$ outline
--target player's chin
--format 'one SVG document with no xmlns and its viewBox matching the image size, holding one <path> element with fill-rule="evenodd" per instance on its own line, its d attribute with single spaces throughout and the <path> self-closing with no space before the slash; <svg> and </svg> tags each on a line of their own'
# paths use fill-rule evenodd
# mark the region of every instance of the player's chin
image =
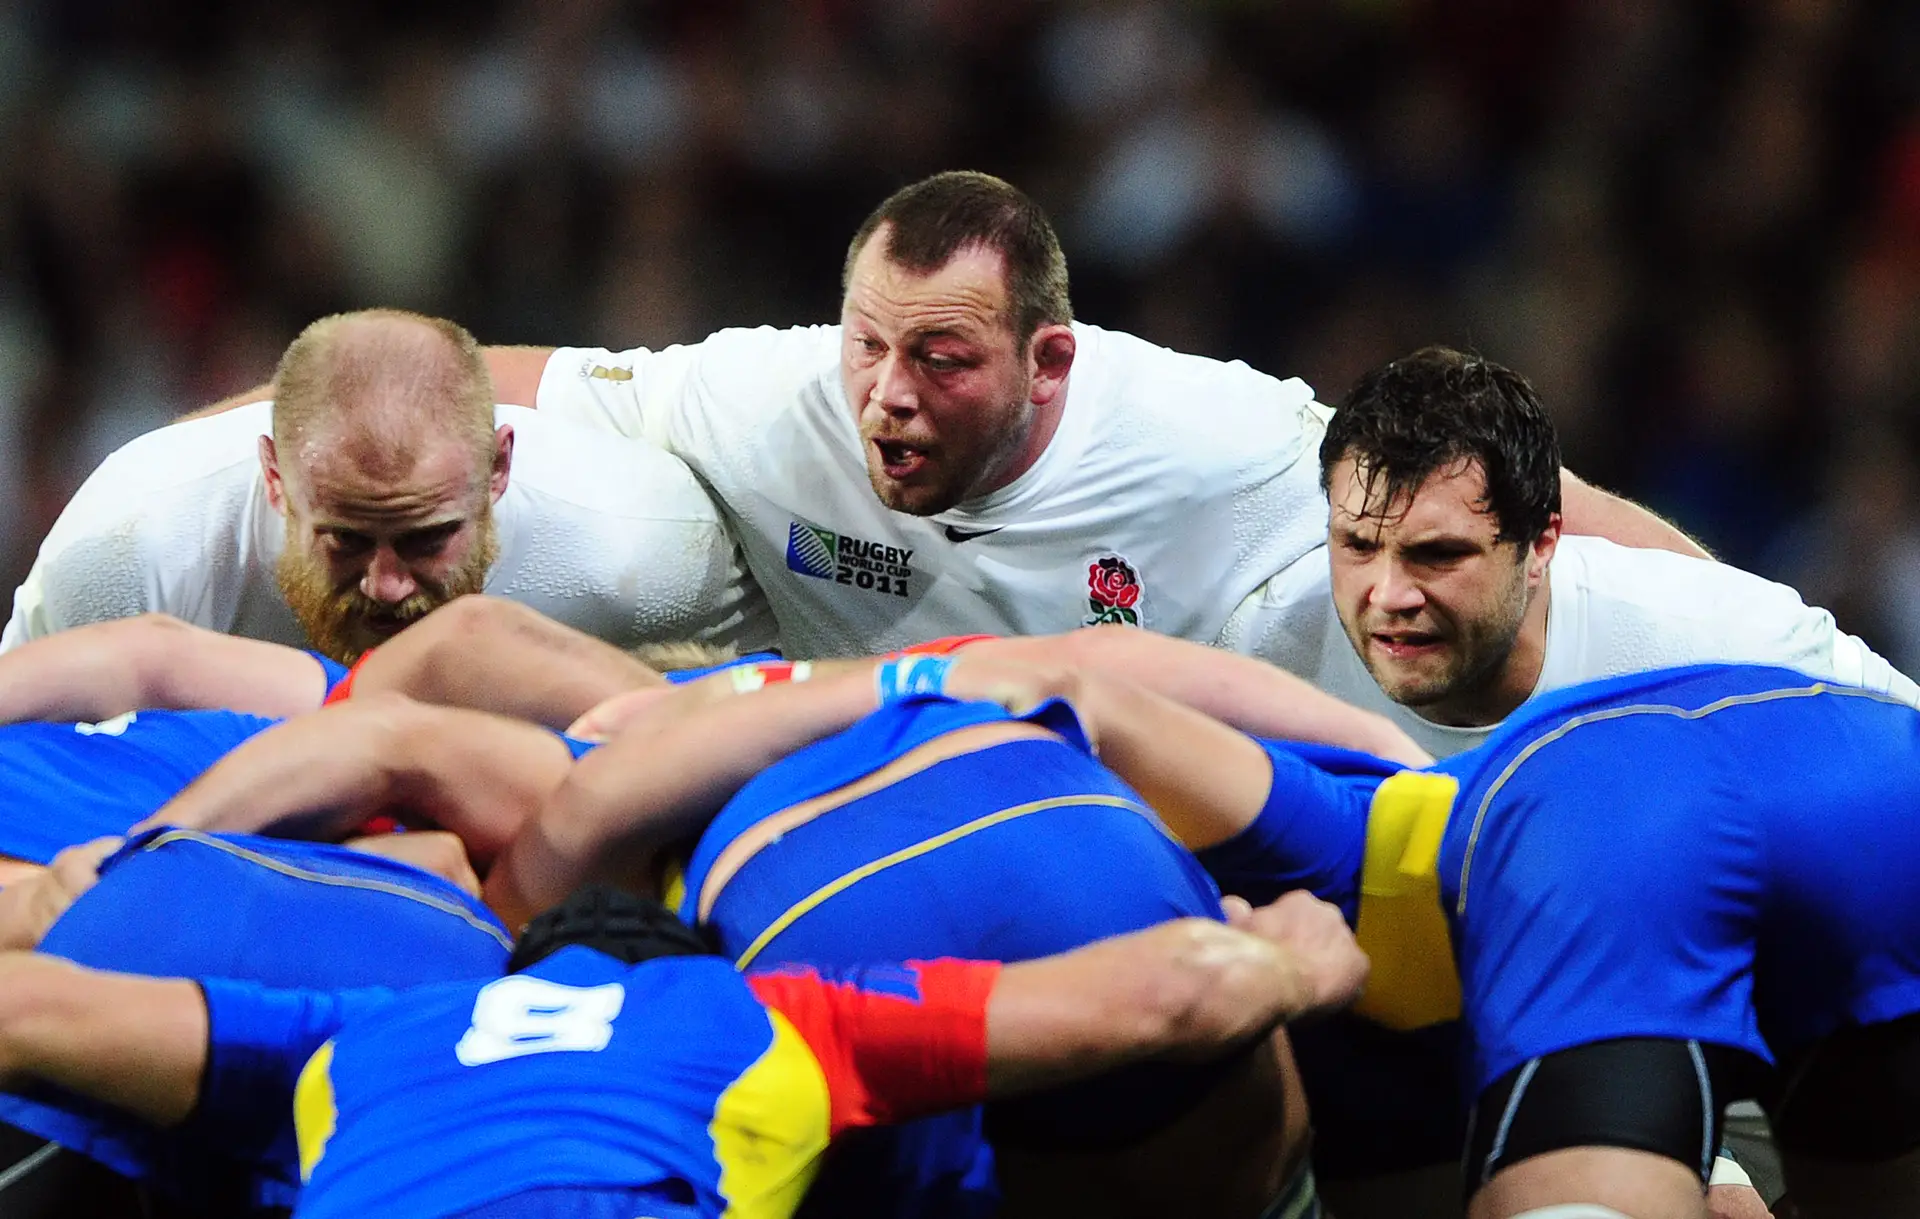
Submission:
<svg viewBox="0 0 1920 1219">
<path fill-rule="evenodd" d="M 922 516 L 934 515 L 952 509 L 962 498 L 947 486 L 944 480 L 936 481 L 927 480 L 923 475 L 917 475 L 910 482 L 889 478 L 882 470 L 870 469 L 870 479 L 876 495 L 885 506 L 891 510 L 911 515 Z"/>
<path fill-rule="evenodd" d="M 1452 692 L 1451 670 L 1437 671 L 1428 666 L 1395 664 L 1376 660 L 1368 666 L 1377 683 L 1385 694 L 1394 702 L 1407 707 L 1421 707 L 1443 699 Z"/>
</svg>

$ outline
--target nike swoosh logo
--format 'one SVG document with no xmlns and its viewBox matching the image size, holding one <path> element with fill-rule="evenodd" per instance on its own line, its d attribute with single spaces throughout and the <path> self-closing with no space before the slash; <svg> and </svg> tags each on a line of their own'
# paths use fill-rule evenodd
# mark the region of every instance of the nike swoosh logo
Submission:
<svg viewBox="0 0 1920 1219">
<path fill-rule="evenodd" d="M 957 544 L 962 543 L 993 534 L 1001 531 L 1002 527 L 976 531 L 964 531 L 950 524 L 945 526 L 945 537 L 951 542 Z"/>
</svg>

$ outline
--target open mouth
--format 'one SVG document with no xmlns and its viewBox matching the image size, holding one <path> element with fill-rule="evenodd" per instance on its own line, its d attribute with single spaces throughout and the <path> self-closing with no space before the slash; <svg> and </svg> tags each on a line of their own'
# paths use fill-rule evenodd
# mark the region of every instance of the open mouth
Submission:
<svg viewBox="0 0 1920 1219">
<path fill-rule="evenodd" d="M 889 479 L 903 480 L 921 471 L 928 464 L 928 456 L 925 450 L 903 442 L 877 439 L 872 442 L 880 458 L 882 471 Z"/>
<path fill-rule="evenodd" d="M 1409 660 L 1431 654 L 1444 646 L 1444 641 L 1440 636 L 1430 633 L 1402 631 L 1389 633 L 1375 632 L 1371 637 L 1375 645 L 1390 657 L 1397 660 Z"/>
</svg>

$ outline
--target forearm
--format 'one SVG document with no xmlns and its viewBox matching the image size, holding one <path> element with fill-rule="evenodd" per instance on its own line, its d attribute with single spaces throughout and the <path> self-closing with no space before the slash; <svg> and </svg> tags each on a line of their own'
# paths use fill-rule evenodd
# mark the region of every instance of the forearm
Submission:
<svg viewBox="0 0 1920 1219">
<path fill-rule="evenodd" d="M 235 750 L 149 821 L 231 832 L 268 832 L 282 836 L 331 840 L 343 837 L 376 813 L 389 813 L 448 830 L 460 838 L 477 863 L 489 862 L 522 828 L 573 767 L 572 755 L 557 735 L 534 725 L 464 709 L 426 706 L 393 694 L 366 699 L 356 698 L 272 729 Z"/>
<path fill-rule="evenodd" d="M 141 978 L 94 971 L 36 953 L 0 953 L 0 1081 L 11 1087 L 25 1080 L 41 1080 L 118 1107 L 158 1126 L 182 1121 L 195 1108 L 207 1050 L 207 1013 L 197 985 L 184 980 Z"/>
<path fill-rule="evenodd" d="M 1001 651 L 1027 660 L 1063 662 L 1127 680 L 1249 734 L 1270 738 L 1314 742 L 1367 752 L 1409 765 L 1423 765 L 1433 760 L 1388 718 L 1357 708 L 1266 662 L 1208 646 L 1128 627 L 1094 627 L 1043 639 L 1012 639 L 972 645 L 988 655 Z"/>
<path fill-rule="evenodd" d="M 481 350 L 493 384 L 496 402 L 537 408 L 537 392 L 547 363 L 553 353 L 553 348 L 525 346 L 488 346 Z"/>
<path fill-rule="evenodd" d="M 658 673 L 621 650 L 550 619 L 529 608 L 498 598 L 471 595 L 445 605 L 368 656 L 355 680 L 355 696 L 382 691 L 397 692 L 422 702 L 481 710 L 562 729 L 603 700 L 631 689 L 667 684 Z"/>
<path fill-rule="evenodd" d="M 1314 988 L 1285 951 L 1261 939 L 1204 919 L 1182 919 L 1056 957 L 1006 966 L 992 997 L 988 1015 L 989 1093 L 994 1096 L 1043 1087 L 1154 1057 L 1201 1060 L 1225 1055 L 1311 1007 Z"/>
<path fill-rule="evenodd" d="M 1144 797 L 1176 837 L 1195 851 L 1235 836 L 1260 815 L 1272 783 L 1272 765 L 1264 749 L 1240 731 L 1127 681 L 1082 671 L 1064 691 L 1098 740 L 1100 760 Z"/>
<path fill-rule="evenodd" d="M 165 824 L 212 832 L 273 832 L 283 836 L 316 839 L 338 838 L 398 797 L 400 773 L 406 764 L 401 724 L 387 708 L 361 701 L 337 705 L 268 729 L 233 750 L 136 829 Z"/>
<path fill-rule="evenodd" d="M 717 810 L 753 776 L 793 752 L 847 727 L 874 710 L 876 697 L 871 673 L 865 667 L 831 677 L 715 699 L 710 689 L 685 689 L 671 696 L 689 709 L 677 718 L 662 715 L 662 726 L 630 728 L 577 764 L 531 825 L 507 850 L 485 885 L 487 902 L 512 926 L 556 901 L 588 878 L 604 877 L 635 885 L 651 873 L 657 851 L 698 833 Z"/>
<path fill-rule="evenodd" d="M 293 648 L 218 634 L 157 613 L 78 627 L 41 638 L 0 656 L 0 721 L 49 720 L 96 721 L 136 710 L 218 708 L 282 717 L 313 709 L 319 703 L 324 680 L 316 661 Z"/>
<path fill-rule="evenodd" d="M 1601 537 L 1623 546 L 1666 550 L 1698 558 L 1712 559 L 1711 553 L 1677 527 L 1645 507 L 1596 487 L 1563 468 L 1561 472 L 1563 529 L 1565 533 Z"/>
</svg>

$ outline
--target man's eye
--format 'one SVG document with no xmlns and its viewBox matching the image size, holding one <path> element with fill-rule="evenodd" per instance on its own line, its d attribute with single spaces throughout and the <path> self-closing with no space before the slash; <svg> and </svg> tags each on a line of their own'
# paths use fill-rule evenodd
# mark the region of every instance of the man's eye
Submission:
<svg viewBox="0 0 1920 1219">
<path fill-rule="evenodd" d="M 956 371 L 964 367 L 964 363 L 956 357 L 934 354 L 924 357 L 924 363 L 933 371 L 942 373 Z"/>
<path fill-rule="evenodd" d="M 458 523 L 402 537 L 396 546 L 397 551 L 410 557 L 424 557 L 439 553 L 459 530 Z"/>
</svg>

